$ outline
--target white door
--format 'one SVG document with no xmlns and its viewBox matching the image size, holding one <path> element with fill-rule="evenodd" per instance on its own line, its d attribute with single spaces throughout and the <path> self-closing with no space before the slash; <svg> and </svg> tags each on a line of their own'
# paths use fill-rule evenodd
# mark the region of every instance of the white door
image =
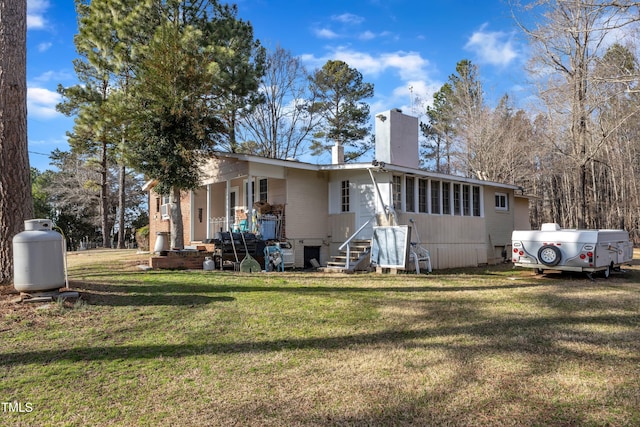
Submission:
<svg viewBox="0 0 640 427">
<path fill-rule="evenodd" d="M 373 234 L 373 226 L 376 225 L 376 220 L 371 218 L 376 214 L 377 199 L 376 191 L 370 179 L 366 181 L 362 180 L 357 183 L 357 194 L 355 218 L 356 225 L 355 223 L 356 230 L 371 219 L 368 225 L 358 234 L 357 238 L 362 239 L 370 239 Z"/>
</svg>

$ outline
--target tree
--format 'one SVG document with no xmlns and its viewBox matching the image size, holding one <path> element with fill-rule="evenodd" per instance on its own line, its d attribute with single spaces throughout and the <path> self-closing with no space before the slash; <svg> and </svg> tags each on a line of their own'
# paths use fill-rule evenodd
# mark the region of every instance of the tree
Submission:
<svg viewBox="0 0 640 427">
<path fill-rule="evenodd" d="M 213 52 L 217 66 L 217 71 L 212 82 L 211 93 L 212 102 L 218 110 L 218 115 L 225 127 L 224 132 L 219 135 L 219 144 L 232 152 L 238 152 L 239 146 L 236 135 L 240 121 L 254 107 L 262 103 L 262 97 L 258 93 L 258 87 L 264 71 L 266 52 L 258 40 L 254 39 L 253 28 L 249 23 L 237 18 L 238 9 L 236 5 L 221 5 L 217 3 L 212 3 L 213 17 L 206 14 L 193 14 L 193 24 L 199 24 L 203 32 L 203 38 Z"/>
<path fill-rule="evenodd" d="M 451 108 L 455 113 L 455 117 L 451 124 L 454 136 L 453 149 L 456 154 L 457 161 L 454 161 L 454 170 L 461 172 L 464 176 L 485 179 L 485 173 L 483 161 L 481 155 L 488 136 L 487 130 L 489 129 L 488 118 L 489 111 L 484 101 L 484 91 L 480 80 L 478 67 L 469 60 L 463 59 L 456 64 L 456 73 L 450 75 L 449 80 L 451 87 L 451 95 L 447 98 L 451 104 Z"/>
<path fill-rule="evenodd" d="M 52 218 L 53 210 L 46 190 L 52 173 L 50 170 L 43 173 L 39 171 L 35 168 L 31 167 L 32 197 L 34 205 L 34 218 Z"/>
<path fill-rule="evenodd" d="M 150 179 L 157 180 L 156 192 L 171 195 L 171 247 L 181 249 L 184 245 L 181 206 L 181 191 L 198 187 L 200 178 L 200 165 L 204 157 L 215 145 L 214 138 L 224 132 L 224 127 L 211 103 L 211 83 L 216 78 L 219 68 L 215 60 L 215 50 L 208 45 L 200 28 L 182 19 L 189 16 L 183 6 L 175 5 L 166 9 L 164 22 L 157 27 L 150 42 L 141 53 L 142 58 L 136 69 L 136 78 L 132 90 L 132 133 L 131 156 L 138 169 Z"/>
<path fill-rule="evenodd" d="M 362 74 L 358 70 L 339 60 L 330 60 L 320 69 L 315 71 L 309 79 L 311 92 L 314 100 L 311 111 L 322 116 L 323 122 L 320 126 L 321 130 L 315 133 L 311 148 L 316 155 L 330 149 L 332 145 L 350 147 L 353 151 L 346 153 L 347 160 L 353 160 L 367 152 L 372 146 L 371 141 L 364 139 L 370 131 L 369 121 L 370 115 L 369 105 L 362 101 L 374 95 L 374 84 L 364 82 Z"/>
<path fill-rule="evenodd" d="M 426 148 L 428 151 L 425 157 L 432 158 L 435 163 L 434 171 L 452 174 L 452 149 L 454 112 L 452 103 L 453 89 L 450 83 L 445 83 L 438 92 L 434 93 L 433 98 L 433 106 L 427 106 L 426 111 L 427 123 L 420 123 L 420 128 L 427 141 Z M 441 163 L 444 156 L 444 165 Z"/>
<path fill-rule="evenodd" d="M 77 248 L 80 241 L 89 240 L 92 244 L 102 240 L 102 235 L 106 234 L 112 240 L 115 221 L 119 206 L 118 195 L 120 185 L 116 179 L 119 174 L 119 168 L 113 165 L 108 169 L 106 202 L 107 221 L 111 228 L 104 233 L 101 228 L 102 224 L 102 213 L 100 179 L 101 173 L 95 166 L 96 161 L 90 154 L 81 154 L 72 150 L 65 152 L 56 149 L 51 155 L 51 162 L 57 171 L 47 171 L 36 178 L 38 193 L 33 193 L 43 195 L 56 223 L 63 230 L 68 242 L 68 248 Z M 125 179 L 124 190 L 128 195 L 125 210 L 128 214 L 123 225 L 126 231 L 135 217 L 139 215 L 143 197 L 141 176 L 129 173 Z"/>
<path fill-rule="evenodd" d="M 575 171 L 566 189 L 574 202 L 569 206 L 571 210 L 565 220 L 567 226 L 599 226 L 591 208 L 595 206 L 594 193 L 589 191 L 589 178 L 597 157 L 608 143 L 611 130 L 617 128 L 621 122 L 608 129 L 599 128 L 593 118 L 603 104 L 608 103 L 608 99 L 600 95 L 599 86 L 606 82 L 595 75 L 596 66 L 613 31 L 618 32 L 630 23 L 638 19 L 638 2 L 615 2 L 596 0 L 581 0 L 563 1 L 545 0 L 533 2 L 527 10 L 543 18 L 533 27 L 521 26 L 530 39 L 533 52 L 529 70 L 538 85 L 540 98 L 546 111 L 548 122 L 554 129 L 552 143 L 557 154 L 566 158 L 568 170 Z"/>
<path fill-rule="evenodd" d="M 124 212 L 126 203 L 124 189 L 124 179 L 126 175 L 125 136 L 127 116 L 126 111 L 126 91 L 131 78 L 135 45 L 143 44 L 148 30 L 154 21 L 154 14 L 146 2 L 139 3 L 128 0 L 75 0 L 78 13 L 78 33 L 74 40 L 80 58 L 74 61 L 74 69 L 81 83 L 67 88 L 59 86 L 58 91 L 65 100 L 56 107 L 63 114 L 75 117 L 74 130 L 69 134 L 69 142 L 73 150 L 82 154 L 87 153 L 95 156 L 98 161 L 94 163 L 100 174 L 102 229 L 103 247 L 110 247 L 110 226 L 107 202 L 111 163 L 118 162 L 121 167 L 118 181 L 120 185 L 119 230 L 124 230 Z M 118 247 L 124 247 L 124 235 L 120 233 Z"/>
<path fill-rule="evenodd" d="M 242 120 L 246 143 L 239 149 L 245 152 L 271 158 L 283 159 L 297 156 L 304 148 L 305 143 L 316 127 L 320 116 L 308 107 L 313 104 L 313 100 L 308 91 L 308 75 L 299 58 L 295 57 L 288 51 L 279 46 L 273 51 L 268 53 L 266 60 L 265 73 L 259 87 L 263 102 L 254 106 Z"/>
<path fill-rule="evenodd" d="M 638 60 L 633 53 L 636 49 L 631 45 L 624 46 L 617 43 L 609 47 L 597 63 L 593 77 L 599 81 L 597 87 L 599 96 L 607 101 L 599 105 L 595 117 L 598 129 L 606 135 L 602 148 L 595 155 L 589 171 L 591 175 L 590 184 L 591 199 L 595 202 L 589 205 L 590 217 L 597 223 L 604 227 L 638 229 L 640 225 L 640 203 L 637 183 L 640 178 L 640 150 L 638 117 L 640 113 L 640 96 L 637 77 L 640 70 Z"/>
<path fill-rule="evenodd" d="M 30 170 L 27 147 L 26 74 L 26 0 L 0 0 L 0 284 L 12 283 L 13 277 L 13 237 L 24 229 L 24 221 L 33 217 L 33 205 L 31 195 Z"/>
</svg>

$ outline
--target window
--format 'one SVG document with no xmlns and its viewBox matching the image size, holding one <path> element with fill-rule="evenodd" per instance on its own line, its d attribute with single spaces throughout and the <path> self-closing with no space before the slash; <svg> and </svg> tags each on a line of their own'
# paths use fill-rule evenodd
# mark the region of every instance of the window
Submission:
<svg viewBox="0 0 640 427">
<path fill-rule="evenodd" d="M 259 180 L 259 201 L 265 201 L 265 203 L 268 199 L 268 187 L 267 183 L 268 183 L 267 177 Z"/>
<path fill-rule="evenodd" d="M 508 211 L 509 207 L 508 206 L 508 195 L 505 193 L 495 193 L 495 204 L 496 210 L 504 211 Z"/>
<path fill-rule="evenodd" d="M 418 184 L 418 197 L 419 195 L 418 202 L 419 212 L 424 213 L 428 213 L 428 180 L 420 179 Z"/>
<path fill-rule="evenodd" d="M 440 181 L 431 181 L 431 214 L 440 214 Z"/>
<path fill-rule="evenodd" d="M 462 186 L 463 194 L 463 215 L 466 216 L 470 216 L 471 198 L 470 189 L 469 185 L 464 185 Z"/>
<path fill-rule="evenodd" d="M 415 177 L 407 177 L 405 182 L 406 186 L 406 212 L 415 212 Z"/>
<path fill-rule="evenodd" d="M 472 188 L 473 216 L 477 217 L 481 216 L 480 203 L 480 187 L 474 186 Z"/>
<path fill-rule="evenodd" d="M 401 206 L 402 198 L 401 200 L 402 192 L 401 194 L 402 188 L 402 181 L 400 176 L 393 176 L 392 184 L 393 206 L 394 210 L 399 211 L 401 210 Z"/>
<path fill-rule="evenodd" d="M 459 184 L 453 184 L 454 209 L 454 215 L 461 215 L 461 185 Z"/>
<path fill-rule="evenodd" d="M 348 180 L 345 180 L 341 182 L 341 211 L 344 212 L 349 212 L 350 210 L 350 196 L 349 189 L 350 185 Z"/>
<path fill-rule="evenodd" d="M 161 198 L 161 203 L 160 210 L 162 219 L 170 219 L 171 199 L 169 195 L 162 195 Z"/>
<path fill-rule="evenodd" d="M 451 214 L 450 191 L 450 186 L 451 186 L 449 182 L 442 182 L 442 213 L 446 215 L 450 215 Z"/>
</svg>

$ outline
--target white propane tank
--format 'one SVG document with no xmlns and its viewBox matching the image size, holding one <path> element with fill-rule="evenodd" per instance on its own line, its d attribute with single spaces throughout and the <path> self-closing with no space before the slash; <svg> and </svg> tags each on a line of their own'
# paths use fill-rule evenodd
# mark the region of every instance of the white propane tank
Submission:
<svg viewBox="0 0 640 427">
<path fill-rule="evenodd" d="M 13 237 L 14 281 L 14 286 L 17 291 L 25 292 L 56 290 L 65 286 L 63 239 L 61 234 L 52 230 L 53 222 L 47 219 L 25 220 L 25 230 Z"/>
<path fill-rule="evenodd" d="M 205 261 L 203 263 L 203 270 L 206 271 L 213 271 L 215 268 L 215 264 L 211 257 L 205 257 Z"/>
</svg>

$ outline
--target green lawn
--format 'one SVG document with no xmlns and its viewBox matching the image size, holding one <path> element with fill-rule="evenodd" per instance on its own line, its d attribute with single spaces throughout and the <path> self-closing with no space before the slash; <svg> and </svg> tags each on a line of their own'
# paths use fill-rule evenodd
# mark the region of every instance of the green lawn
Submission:
<svg viewBox="0 0 640 427">
<path fill-rule="evenodd" d="M 541 276 L 504 266 L 439 272 L 429 275 L 331 275 L 299 272 L 246 274 L 229 272 L 176 271 L 142 271 L 135 266 L 145 259 L 131 251 L 91 251 L 69 255 L 70 287 L 82 294 L 77 303 L 15 303 L 5 287 L 0 304 L 0 425 L 151 426 L 438 425 L 640 426 L 640 264 L 608 279 L 556 274 Z"/>
</svg>

